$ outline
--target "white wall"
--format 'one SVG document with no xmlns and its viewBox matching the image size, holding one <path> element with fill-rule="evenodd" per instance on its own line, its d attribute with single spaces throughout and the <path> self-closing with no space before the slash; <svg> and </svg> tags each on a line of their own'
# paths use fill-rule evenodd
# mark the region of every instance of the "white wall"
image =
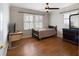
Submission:
<svg viewBox="0 0 79 59">
<path fill-rule="evenodd" d="M 50 23 L 48 24 L 55 26 L 57 25 L 57 31 L 58 29 L 57 34 L 58 37 L 62 37 L 62 29 L 64 25 L 64 19 L 63 14 L 61 14 L 58 12 L 54 13 L 51 13 L 50 18 Z"/>
<path fill-rule="evenodd" d="M 0 4 L 0 8 L 2 9 L 2 24 L 3 22 L 2 26 L 2 30 L 3 28 L 2 33 L 2 41 L 1 41 L 3 45 L 3 47 L 4 48 L 0 49 L 0 55 L 6 55 L 7 49 L 7 39 L 8 29 L 9 17 L 9 4 L 5 3 L 1 3 L 3 4 Z"/>
</svg>

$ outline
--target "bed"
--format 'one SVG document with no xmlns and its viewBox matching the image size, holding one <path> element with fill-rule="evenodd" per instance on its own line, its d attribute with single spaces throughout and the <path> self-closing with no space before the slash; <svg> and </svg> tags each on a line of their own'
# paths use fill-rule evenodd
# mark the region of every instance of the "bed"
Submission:
<svg viewBox="0 0 79 59">
<path fill-rule="evenodd" d="M 38 39 L 39 40 L 45 38 L 51 37 L 52 36 L 56 36 L 57 34 L 57 26 L 48 26 L 48 28 L 35 29 L 32 29 L 32 37 Z"/>
</svg>

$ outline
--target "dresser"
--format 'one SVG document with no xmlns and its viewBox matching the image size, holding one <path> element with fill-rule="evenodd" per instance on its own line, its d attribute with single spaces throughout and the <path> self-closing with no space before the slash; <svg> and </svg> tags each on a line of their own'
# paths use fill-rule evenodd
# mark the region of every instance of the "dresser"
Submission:
<svg viewBox="0 0 79 59">
<path fill-rule="evenodd" d="M 19 31 L 18 32 L 10 33 L 9 34 L 9 49 L 15 48 L 19 45 L 13 46 L 12 43 L 13 41 L 17 41 L 21 39 L 22 39 L 22 35 L 23 33 Z"/>
<path fill-rule="evenodd" d="M 70 29 L 64 28 L 63 31 L 63 40 L 74 44 L 78 45 L 79 41 L 79 29 Z"/>
</svg>

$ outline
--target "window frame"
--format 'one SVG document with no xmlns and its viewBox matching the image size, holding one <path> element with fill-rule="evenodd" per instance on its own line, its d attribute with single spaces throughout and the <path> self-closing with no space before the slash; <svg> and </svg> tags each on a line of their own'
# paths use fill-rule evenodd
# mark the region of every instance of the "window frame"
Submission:
<svg viewBox="0 0 79 59">
<path fill-rule="evenodd" d="M 43 28 L 43 15 L 24 14 L 24 30 L 29 30 L 33 28 Z M 32 16 L 33 18 L 32 18 L 32 22 L 30 20 L 28 22 L 25 21 L 25 17 L 27 17 L 28 16 L 28 19 Z M 26 28 L 26 23 L 28 24 L 28 28 Z M 40 24 L 42 25 L 40 26 Z M 30 25 L 32 25 L 30 26 Z M 32 26 L 32 27 L 31 27 Z"/>
</svg>

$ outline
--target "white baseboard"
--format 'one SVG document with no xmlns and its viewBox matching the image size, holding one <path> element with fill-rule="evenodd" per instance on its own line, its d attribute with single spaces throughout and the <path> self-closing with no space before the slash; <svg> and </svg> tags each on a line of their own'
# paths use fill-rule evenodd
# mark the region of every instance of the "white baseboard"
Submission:
<svg viewBox="0 0 79 59">
<path fill-rule="evenodd" d="M 29 38 L 33 36 L 31 35 L 27 36 L 23 36 L 22 38 Z"/>
<path fill-rule="evenodd" d="M 6 56 L 8 47 L 9 44 L 7 42 L 5 49 L 4 56 Z"/>
<path fill-rule="evenodd" d="M 63 34 L 57 34 L 58 37 L 62 38 L 63 36 Z"/>
</svg>

